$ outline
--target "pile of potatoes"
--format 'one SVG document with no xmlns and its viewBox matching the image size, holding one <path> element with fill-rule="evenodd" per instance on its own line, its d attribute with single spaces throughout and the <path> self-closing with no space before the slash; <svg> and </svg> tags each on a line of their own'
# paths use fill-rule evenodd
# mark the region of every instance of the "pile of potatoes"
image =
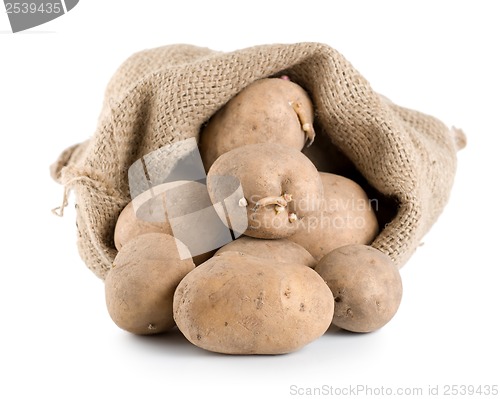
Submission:
<svg viewBox="0 0 500 399">
<path fill-rule="evenodd" d="M 135 334 L 159 334 L 177 327 L 191 343 L 206 350 L 229 354 L 282 354 L 298 350 L 323 335 L 332 325 L 353 332 L 371 332 L 384 326 L 395 314 L 402 298 L 402 285 L 399 271 L 388 256 L 369 245 L 380 231 L 376 205 L 359 183 L 345 176 L 325 171 L 321 165 L 336 162 L 320 143 L 315 142 L 314 107 L 308 93 L 286 76 L 262 79 L 250 84 L 221 108 L 202 128 L 198 145 L 207 176 L 206 189 L 213 204 L 226 200 L 226 205 L 242 209 L 247 218 L 244 231 L 235 232 L 236 239 L 212 251 L 191 257 L 185 244 L 175 238 L 164 206 L 165 192 L 149 199 L 140 206 L 144 214 L 160 216 L 153 220 L 145 217 L 130 203 L 123 209 L 116 223 L 114 240 L 118 253 L 105 280 L 105 293 L 107 308 L 112 319 L 120 328 Z M 228 196 L 232 192 L 231 177 L 238 181 L 244 193 L 240 198 Z M 222 220 L 229 229 L 234 229 L 229 220 Z"/>
</svg>

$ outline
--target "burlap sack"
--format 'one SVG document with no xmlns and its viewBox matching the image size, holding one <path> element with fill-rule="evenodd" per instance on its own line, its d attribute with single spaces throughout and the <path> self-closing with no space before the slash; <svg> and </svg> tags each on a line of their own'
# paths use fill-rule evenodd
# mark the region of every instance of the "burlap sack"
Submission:
<svg viewBox="0 0 500 399">
<path fill-rule="evenodd" d="M 165 145 L 187 138 L 198 137 L 202 124 L 233 96 L 254 80 L 284 72 L 309 92 L 316 108 L 316 124 L 352 162 L 370 185 L 380 193 L 397 202 L 397 215 L 381 231 L 372 245 L 390 256 L 400 268 L 407 261 L 447 203 L 456 170 L 456 152 L 464 143 L 465 137 L 431 116 L 397 106 L 374 91 L 360 73 L 337 51 L 321 43 L 263 45 L 226 53 L 188 45 L 173 45 L 141 51 L 133 55 L 120 66 L 106 88 L 103 107 L 95 133 L 86 141 L 65 150 L 51 168 L 52 177 L 65 186 L 65 195 L 70 190 L 74 191 L 78 234 L 77 243 L 80 255 L 88 267 L 100 278 L 104 278 L 116 254 L 113 239 L 114 226 L 120 211 L 130 199 L 127 175 L 128 167 L 140 157 Z"/>
</svg>

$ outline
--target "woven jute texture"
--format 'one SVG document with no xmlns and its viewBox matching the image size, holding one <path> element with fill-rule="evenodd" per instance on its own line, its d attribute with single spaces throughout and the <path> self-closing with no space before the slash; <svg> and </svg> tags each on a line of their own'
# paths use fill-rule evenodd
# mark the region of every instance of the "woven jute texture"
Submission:
<svg viewBox="0 0 500 399">
<path fill-rule="evenodd" d="M 100 278 L 105 278 L 116 254 L 113 239 L 115 223 L 120 212 L 130 200 L 127 169 L 137 159 L 166 145 L 188 138 L 198 138 L 203 124 L 232 97 L 255 80 L 284 73 L 307 90 L 313 101 L 316 113 L 315 123 L 350 160 L 371 186 L 386 197 L 393 198 L 397 204 L 397 215 L 380 232 L 372 245 L 390 256 L 399 267 L 405 264 L 442 211 L 448 200 L 456 171 L 456 152 L 463 145 L 465 137 L 431 116 L 396 105 L 373 90 L 365 78 L 336 50 L 322 43 L 297 43 L 260 45 L 231 52 L 221 52 L 189 45 L 172 45 L 141 51 L 130 56 L 117 70 L 105 90 L 103 105 L 94 134 L 88 139 L 65 150 L 51 167 L 51 176 L 65 187 L 65 193 L 73 192 L 76 209 L 79 254 L 87 266 Z"/>
</svg>

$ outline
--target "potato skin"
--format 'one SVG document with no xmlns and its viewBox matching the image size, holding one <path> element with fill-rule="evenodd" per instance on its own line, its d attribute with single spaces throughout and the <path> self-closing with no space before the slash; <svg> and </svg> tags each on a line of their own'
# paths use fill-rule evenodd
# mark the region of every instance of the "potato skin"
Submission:
<svg viewBox="0 0 500 399">
<path fill-rule="evenodd" d="M 321 277 L 312 269 L 304 265 L 294 264 L 274 264 L 263 259 L 237 252 L 228 252 L 215 256 L 192 271 L 183 279 L 177 288 L 174 297 L 174 318 L 179 329 L 191 343 L 206 350 L 226 354 L 281 354 L 295 351 L 323 335 L 329 327 L 333 316 L 334 304 L 332 293 Z"/>
<path fill-rule="evenodd" d="M 310 267 L 314 267 L 317 263 L 313 256 L 309 252 L 299 245 L 285 238 L 272 240 L 264 239 L 259 239 L 246 236 L 241 237 L 225 245 L 218 250 L 215 255 L 230 251 L 235 251 L 254 256 L 275 262 L 294 263 L 303 264 Z"/>
<path fill-rule="evenodd" d="M 118 251 L 129 241 L 139 235 L 147 233 L 162 233 L 172 235 L 172 230 L 169 223 L 168 218 L 164 204 L 164 193 L 155 197 L 142 201 L 140 197 L 145 196 L 149 197 L 150 193 L 143 193 L 134 200 L 129 202 L 121 212 L 116 222 L 114 234 L 114 240 L 115 246 Z"/>
<path fill-rule="evenodd" d="M 114 236 L 115 247 L 119 252 L 126 243 L 140 235 L 150 233 L 161 233 L 173 236 L 174 235 L 167 211 L 167 206 L 166 193 L 163 186 L 156 186 L 155 189 L 159 193 L 152 197 L 149 191 L 143 193 L 139 195 L 133 200 L 129 202 L 121 212 L 115 225 Z M 186 202 L 184 209 L 186 213 L 193 212 L 211 205 L 205 186 L 196 182 L 192 182 L 188 191 L 189 197 L 185 196 L 185 191 L 177 190 L 167 191 L 170 196 L 170 201 L 173 201 L 172 196 L 177 195 L 183 195 L 182 200 Z M 196 255 L 192 258 L 196 266 L 213 256 L 215 249 L 204 253 Z M 201 195 L 201 190 L 205 190 L 205 195 Z"/>
<path fill-rule="evenodd" d="M 117 326 L 131 333 L 142 335 L 158 334 L 166 331 L 174 327 L 173 310 L 173 300 L 174 292 L 181 279 L 195 267 L 191 258 L 181 260 L 178 251 L 175 239 L 170 235 L 159 233 L 147 233 L 136 237 L 127 242 L 118 253 L 105 279 L 105 295 L 107 308 L 110 316 Z"/>
<path fill-rule="evenodd" d="M 250 237 L 272 239 L 289 237 L 296 232 L 299 224 L 299 220 L 313 213 L 319 209 L 323 195 L 323 187 L 320 175 L 315 167 L 307 157 L 299 151 L 290 147 L 269 143 L 259 143 L 236 148 L 222 155 L 214 162 L 207 175 L 207 186 L 212 202 L 217 203 L 227 198 L 231 191 L 227 186 L 226 181 L 231 178 L 240 182 L 247 205 L 248 228 L 243 233 Z M 291 195 L 291 201 L 286 204 L 286 208 L 280 213 L 276 212 L 275 203 L 264 206 L 257 206 L 257 203 L 267 198 L 277 198 L 286 194 Z M 297 220 L 290 219 L 290 214 L 296 214 Z M 234 208 L 239 204 L 229 204 Z"/>
<path fill-rule="evenodd" d="M 334 249 L 351 244 L 370 244 L 379 232 L 379 227 L 375 210 L 376 203 L 372 204 L 361 186 L 351 179 L 335 174 L 319 172 L 323 184 L 324 198 L 321 209 L 308 217 L 301 220 L 297 232 L 288 239 L 303 247 L 314 256 L 317 261 Z"/>
<path fill-rule="evenodd" d="M 347 245 L 332 251 L 320 260 L 315 269 L 318 274 L 324 279 L 335 297 L 335 313 L 332 324 L 343 329 L 354 332 L 371 332 L 384 326 L 391 320 L 398 310 L 402 297 L 402 283 L 399 270 L 388 256 L 375 248 L 365 245 Z"/>
<path fill-rule="evenodd" d="M 314 111 L 312 103 L 306 91 L 296 83 L 280 78 L 264 78 L 250 84 L 234 97 L 211 118 L 200 134 L 200 152 L 207 172 L 219 156 L 235 148 L 250 144 L 263 143 L 275 143 L 292 147 L 300 151 L 306 142 L 306 133 L 303 129 L 303 124 L 307 122 L 312 130 L 313 128 Z M 292 103 L 300 104 L 302 112 L 302 122 L 298 117 Z"/>
</svg>

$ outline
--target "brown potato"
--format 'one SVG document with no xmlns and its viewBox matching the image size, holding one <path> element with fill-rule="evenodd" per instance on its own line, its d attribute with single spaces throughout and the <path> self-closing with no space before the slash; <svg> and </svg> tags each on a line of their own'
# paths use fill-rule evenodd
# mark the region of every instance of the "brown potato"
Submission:
<svg viewBox="0 0 500 399">
<path fill-rule="evenodd" d="M 288 239 L 303 247 L 314 256 L 317 261 L 334 249 L 348 244 L 370 244 L 378 233 L 379 229 L 375 209 L 377 201 L 370 201 L 362 187 L 352 180 L 335 174 L 319 172 L 324 190 L 324 200 L 320 210 L 309 216 L 300 220 L 298 231 Z"/>
<path fill-rule="evenodd" d="M 210 197 L 215 204 L 225 201 L 229 208 L 247 207 L 247 227 L 243 234 L 253 237 L 271 239 L 288 237 L 296 232 L 301 219 L 310 215 L 319 210 L 323 196 L 323 188 L 320 176 L 314 165 L 304 154 L 293 148 L 271 143 L 259 143 L 236 148 L 222 155 L 214 163 L 207 174 L 207 186 Z M 235 185 L 241 184 L 243 197 L 237 198 L 233 196 Z"/>
<path fill-rule="evenodd" d="M 391 320 L 398 310 L 402 297 L 402 283 L 399 270 L 388 256 L 380 251 L 370 246 L 362 245 L 349 245 L 334 250 L 320 260 L 315 269 L 318 274 L 324 279 L 335 297 L 335 313 L 332 324 L 343 329 L 355 332 L 370 332 L 381 328 Z"/>
<path fill-rule="evenodd" d="M 254 238 L 246 236 L 243 236 L 225 245 L 216 252 L 215 255 L 230 251 L 235 251 L 265 259 L 273 262 L 296 263 L 303 264 L 310 267 L 314 267 L 317 262 L 308 251 L 299 245 L 285 238 L 271 240 Z"/>
<path fill-rule="evenodd" d="M 304 147 L 307 138 L 311 143 L 314 139 L 313 121 L 314 115 L 313 105 L 306 91 L 299 85 L 283 78 L 265 78 L 251 83 L 233 98 L 211 118 L 200 134 L 200 151 L 206 172 L 219 156 L 235 148 L 245 145 L 259 143 L 273 143 L 290 146 L 300 151 Z"/>
<path fill-rule="evenodd" d="M 331 292 L 321 277 L 312 269 L 304 265 L 285 263 L 276 263 L 238 252 L 226 252 L 215 256 L 192 271 L 183 279 L 177 288 L 174 297 L 174 318 L 179 329 L 192 344 L 210 351 L 229 354 L 282 354 L 297 350 L 323 335 L 330 325 L 334 310 L 334 300 Z"/>
<path fill-rule="evenodd" d="M 118 253 L 105 279 L 105 294 L 107 309 L 113 321 L 121 328 L 131 333 L 145 335 L 161 333 L 171 329 L 175 325 L 173 317 L 173 298 L 175 289 L 183 277 L 192 270 L 195 266 L 186 247 L 179 241 L 169 235 L 160 233 L 142 234 L 127 242 Z"/>
<path fill-rule="evenodd" d="M 179 181 L 158 185 L 136 197 L 126 205 L 120 214 L 115 225 L 114 238 L 115 246 L 118 251 L 129 241 L 139 235 L 149 233 L 161 233 L 171 235 L 183 240 L 186 235 L 192 235 L 193 226 L 184 221 L 190 213 L 196 218 L 200 217 L 196 212 L 212 206 L 205 184 L 195 182 Z M 217 247 L 210 247 L 211 242 L 202 243 L 192 239 L 185 243 L 194 255 L 193 260 L 196 266 L 213 256 Z M 207 225 L 206 229 L 212 227 Z"/>
<path fill-rule="evenodd" d="M 148 233 L 162 233 L 172 235 L 172 231 L 169 223 L 165 205 L 165 192 L 152 197 L 148 191 L 136 197 L 135 199 L 127 204 L 120 214 L 115 225 L 114 238 L 115 247 L 118 251 L 130 240 L 141 234 Z"/>
</svg>

